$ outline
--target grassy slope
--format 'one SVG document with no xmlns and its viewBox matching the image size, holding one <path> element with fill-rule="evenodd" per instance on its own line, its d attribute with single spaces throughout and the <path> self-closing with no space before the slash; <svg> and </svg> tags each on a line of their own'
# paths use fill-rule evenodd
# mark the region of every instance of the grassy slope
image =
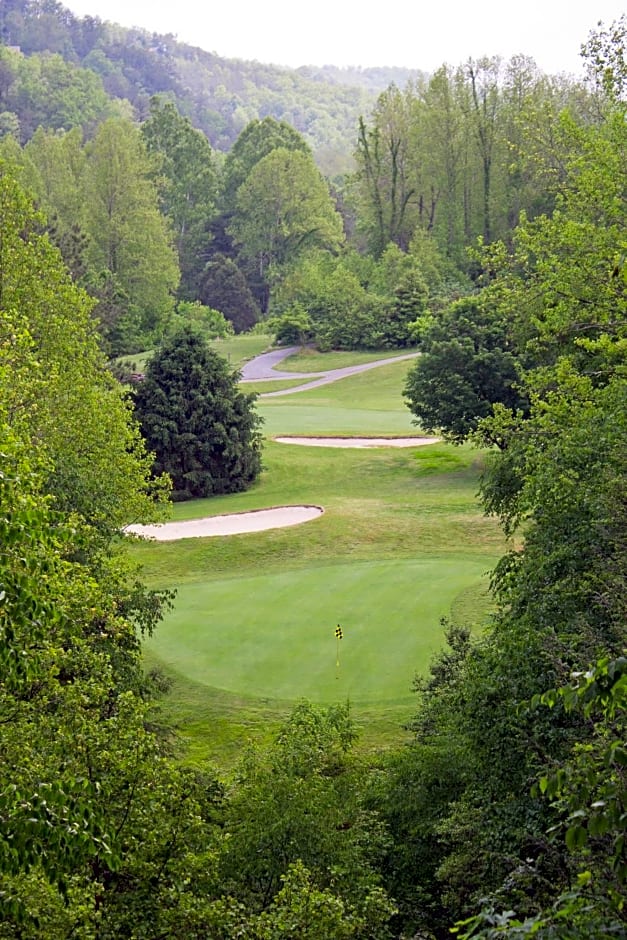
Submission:
<svg viewBox="0 0 627 940">
<path fill-rule="evenodd" d="M 178 612 L 161 627 L 147 651 L 147 664 L 167 665 L 174 686 L 163 707 L 180 730 L 192 761 L 213 757 L 223 766 L 231 764 L 247 737 L 264 738 L 287 711 L 296 693 L 320 700 L 350 696 L 366 747 L 402 740 L 402 725 L 412 712 L 411 682 L 415 671 L 425 671 L 431 654 L 441 643 L 440 615 L 451 613 L 481 619 L 486 609 L 484 574 L 505 548 L 494 521 L 483 518 L 475 498 L 482 457 L 474 451 L 442 444 L 416 449 L 349 450 L 298 447 L 267 442 L 264 454 L 265 470 L 257 484 L 247 493 L 174 506 L 177 519 L 292 503 L 316 503 L 325 507 L 324 515 L 312 523 L 257 534 L 134 546 L 152 585 L 179 587 Z M 274 433 L 298 433 L 307 414 L 310 433 L 390 433 L 409 416 L 399 395 L 408 364 L 391 365 L 309 392 L 259 403 Z M 333 628 L 338 620 L 346 627 L 337 679 Z"/>
<path fill-rule="evenodd" d="M 382 366 L 315 389 L 273 398 L 260 398 L 257 407 L 264 420 L 264 433 L 270 437 L 284 434 L 357 435 L 402 435 L 419 433 L 402 398 L 402 388 L 412 361 L 404 361 Z"/>
</svg>

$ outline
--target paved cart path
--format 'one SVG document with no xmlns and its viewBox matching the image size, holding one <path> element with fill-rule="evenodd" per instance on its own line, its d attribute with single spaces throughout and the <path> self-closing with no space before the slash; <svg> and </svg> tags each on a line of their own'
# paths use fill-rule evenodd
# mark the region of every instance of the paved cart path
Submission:
<svg viewBox="0 0 627 940">
<path fill-rule="evenodd" d="M 394 362 L 412 359 L 416 357 L 418 353 L 413 353 L 377 360 L 367 363 L 330 370 L 325 373 L 303 373 L 282 371 L 276 368 L 283 360 L 299 351 L 301 347 L 297 346 L 292 346 L 269 352 L 256 357 L 245 364 L 241 371 L 242 375 L 242 382 L 265 381 L 302 378 L 309 380 L 301 384 L 287 389 L 261 394 L 259 398 L 277 397 L 296 393 L 332 383 L 345 377 L 363 372 Z"/>
</svg>

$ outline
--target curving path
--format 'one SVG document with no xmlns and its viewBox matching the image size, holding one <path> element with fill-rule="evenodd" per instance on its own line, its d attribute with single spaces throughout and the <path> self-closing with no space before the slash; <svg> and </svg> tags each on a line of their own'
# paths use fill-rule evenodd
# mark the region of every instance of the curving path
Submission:
<svg viewBox="0 0 627 940">
<path fill-rule="evenodd" d="M 419 356 L 416 352 L 374 361 L 368 363 L 330 370 L 325 373 L 300 373 L 280 371 L 275 368 L 282 361 L 289 356 L 298 352 L 301 347 L 297 346 L 291 346 L 263 354 L 246 363 L 241 371 L 242 377 L 241 382 L 264 381 L 301 378 L 310 380 L 299 385 L 286 389 L 260 394 L 259 398 L 277 397 L 296 393 L 332 383 L 345 377 L 363 372 L 394 362 L 411 359 Z"/>
<path fill-rule="evenodd" d="M 244 364 L 241 370 L 241 382 L 285 379 L 306 378 L 312 375 L 311 373 L 284 372 L 276 370 L 276 366 L 286 358 L 297 353 L 302 348 L 299 346 L 291 346 L 272 350 L 255 357 Z"/>
</svg>

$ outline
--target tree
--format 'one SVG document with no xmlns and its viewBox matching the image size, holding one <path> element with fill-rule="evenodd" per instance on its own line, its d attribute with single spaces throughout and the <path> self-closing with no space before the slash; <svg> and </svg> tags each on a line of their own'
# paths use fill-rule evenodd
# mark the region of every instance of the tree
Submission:
<svg viewBox="0 0 627 940">
<path fill-rule="evenodd" d="M 110 119 L 100 126 L 94 139 L 88 146 L 82 191 L 84 203 L 82 223 L 90 238 L 88 257 L 91 273 L 89 288 L 99 300 L 96 312 L 101 322 L 101 330 L 113 355 L 146 348 L 159 337 L 162 326 L 174 308 L 173 294 L 178 285 L 179 272 L 167 225 L 159 211 L 157 190 L 151 178 L 151 164 L 139 131 L 128 121 Z"/>
<path fill-rule="evenodd" d="M 246 332 L 252 328 L 259 319 L 260 311 L 243 274 L 233 260 L 221 254 L 216 254 L 206 266 L 200 278 L 199 295 L 204 304 L 219 311 L 231 322 L 236 333 Z"/>
<path fill-rule="evenodd" d="M 78 67 L 65 61 L 60 54 L 43 54 L 18 57 L 16 64 L 16 79 L 7 93 L 7 108 L 19 115 L 22 138 L 29 139 L 39 126 L 56 130 L 77 127 L 87 128 L 104 119 L 115 110 L 103 87 L 101 77 L 88 69 Z"/>
<path fill-rule="evenodd" d="M 350 751 L 356 733 L 347 706 L 321 708 L 303 702 L 296 706 L 266 753 L 248 753 L 241 765 L 240 782 L 227 810 L 225 823 L 229 836 L 221 861 L 224 888 L 236 897 L 245 900 L 251 909 L 265 911 L 270 921 L 273 905 L 282 899 L 281 883 L 302 864 L 308 871 L 312 887 L 319 892 L 331 892 L 343 904 L 348 924 L 355 917 L 354 933 L 346 931 L 348 936 L 375 938 L 388 936 L 386 925 L 393 906 L 378 885 L 376 863 L 385 845 L 385 833 L 376 814 L 365 808 L 358 760 L 351 760 Z"/>
<path fill-rule="evenodd" d="M 627 16 L 624 14 L 608 28 L 592 31 L 581 51 L 584 55 L 589 76 L 605 97 L 612 103 L 625 101 L 627 93 Z"/>
<path fill-rule="evenodd" d="M 303 346 L 313 338 L 312 323 L 308 314 L 302 304 L 297 301 L 292 304 L 280 315 L 268 319 L 264 322 L 268 330 L 274 333 L 276 345 L 289 345 L 298 344 Z"/>
<path fill-rule="evenodd" d="M 428 142 L 425 172 L 432 181 L 433 192 L 437 193 L 438 202 L 432 228 L 436 233 L 446 257 L 460 261 L 463 247 L 463 201 L 460 197 L 464 186 L 463 171 L 464 139 L 463 128 L 464 118 L 455 94 L 454 77 L 447 66 L 443 66 L 433 74 L 423 93 L 424 108 L 423 133 Z"/>
<path fill-rule="evenodd" d="M 172 103 L 157 98 L 152 98 L 149 118 L 142 126 L 141 132 L 149 153 L 158 154 L 161 160 L 158 172 L 161 176 L 160 203 L 162 212 L 171 223 L 181 271 L 180 293 L 188 299 L 197 298 L 198 280 L 207 256 L 210 223 L 215 214 L 216 176 L 212 150 L 204 134 L 193 127 L 190 121 L 179 114 Z"/>
<path fill-rule="evenodd" d="M 441 432 L 449 439 L 459 443 L 478 427 L 480 420 L 491 414 L 493 404 L 500 403 L 515 410 L 526 408 L 526 397 L 518 391 L 519 371 L 516 350 L 512 343 L 507 324 L 502 318 L 472 297 L 455 302 L 440 316 L 429 321 L 421 341 L 422 354 L 408 374 L 404 391 L 408 407 L 424 430 Z"/>
<path fill-rule="evenodd" d="M 34 211 L 31 201 L 6 168 L 0 165 L 0 367 L 3 371 L 2 400 L 13 427 L 44 457 L 48 492 L 53 494 L 58 510 L 78 512 L 102 531 L 113 534 L 123 525 L 142 517 L 148 520 L 160 511 L 153 498 L 163 499 L 164 491 L 150 482 L 150 462 L 124 392 L 108 372 L 91 317 L 94 302 L 70 279 L 58 252 L 43 233 L 45 218 Z"/>
<path fill-rule="evenodd" d="M 4 758 L 0 767 L 0 889 L 4 901 L 0 937 L 24 936 L 36 940 L 58 940 L 70 936 L 187 936 L 180 924 L 192 910 L 196 920 L 204 918 L 204 902 L 214 882 L 215 850 L 211 813 L 221 794 L 215 780 L 183 771 L 164 757 L 158 736 L 148 731 L 148 708 L 143 699 L 141 659 L 137 633 L 123 599 L 125 591 L 119 561 L 100 553 L 97 564 L 84 564 L 86 555 L 93 562 L 94 532 L 76 516 L 54 511 L 42 487 L 42 464 L 26 442 L 6 427 L 4 405 L 0 407 L 0 746 Z M 7 371 L 0 367 L 3 389 Z"/>
<path fill-rule="evenodd" d="M 625 533 L 627 513 L 624 467 L 627 420 L 625 370 L 625 108 L 614 101 L 601 125 L 576 128 L 564 117 L 560 128 L 570 128 L 572 140 L 552 217 L 523 218 L 510 244 L 498 246 L 485 256 L 492 277 L 480 305 L 508 324 L 524 367 L 518 379 L 529 403 L 525 417 L 501 406 L 480 422 L 476 439 L 485 444 L 502 441 L 502 450 L 491 448 L 480 488 L 485 511 L 500 518 L 506 537 L 520 536 L 497 566 L 491 579 L 497 607 L 490 625 L 470 647 L 443 695 L 423 696 L 416 726 L 419 748 L 430 744 L 457 752 L 459 791 L 431 827 L 438 837 L 437 877 L 451 917 L 466 918 L 458 927 L 462 936 L 568 938 L 621 935 L 625 932 L 624 753 Z M 433 775 L 418 783 L 417 804 L 438 779 Z"/>
<path fill-rule="evenodd" d="M 380 296 L 384 302 L 384 312 L 381 325 L 382 345 L 392 347 L 405 347 L 415 341 L 412 329 L 414 322 L 425 314 L 427 308 L 429 293 L 421 268 L 414 254 L 408 254 L 401 251 L 394 243 L 390 243 L 381 256 L 374 269 L 369 284 L 370 290 Z"/>
<path fill-rule="evenodd" d="M 166 341 L 149 363 L 144 381 L 139 386 L 135 397 L 136 411 L 147 445 L 155 454 L 155 474 L 167 473 L 172 477 L 174 498 L 180 500 L 241 491 L 254 483 L 261 469 L 261 450 L 260 419 L 253 409 L 254 395 L 243 393 L 238 387 L 238 373 L 231 372 L 226 361 L 206 345 L 205 341 L 188 327 Z"/>
<path fill-rule="evenodd" d="M 417 222 L 416 211 L 419 201 L 418 182 L 415 171 L 414 155 L 410 146 L 410 133 L 416 101 L 411 88 L 403 94 L 393 85 L 379 97 L 373 117 L 374 128 L 369 129 L 360 117 L 357 156 L 358 169 L 356 183 L 361 195 L 362 210 L 360 224 L 366 229 L 370 250 L 378 258 L 390 242 L 406 250 Z"/>
<path fill-rule="evenodd" d="M 246 180 L 258 162 L 274 150 L 280 148 L 297 151 L 311 157 L 311 150 L 302 136 L 288 123 L 269 116 L 261 120 L 252 120 L 242 131 L 229 152 L 225 162 L 221 198 L 224 211 L 229 215 L 235 208 L 238 189 Z"/>
<path fill-rule="evenodd" d="M 261 274 L 273 267 L 280 268 L 295 259 L 307 249 L 316 247 L 338 250 L 344 239 L 341 218 L 335 209 L 327 187 L 311 157 L 301 152 L 279 147 L 258 162 L 238 190 L 235 215 L 230 228 L 244 258 L 255 259 Z"/>
</svg>

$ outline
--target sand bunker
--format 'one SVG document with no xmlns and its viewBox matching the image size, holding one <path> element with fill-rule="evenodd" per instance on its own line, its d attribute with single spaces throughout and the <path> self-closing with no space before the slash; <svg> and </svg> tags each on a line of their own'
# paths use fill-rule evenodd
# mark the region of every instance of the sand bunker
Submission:
<svg viewBox="0 0 627 940">
<path fill-rule="evenodd" d="M 146 538 L 161 541 L 169 541 L 182 539 L 230 535 L 248 533 L 296 525 L 312 520 L 324 513 L 320 506 L 289 506 L 209 517 L 185 521 L 151 525 L 129 525 L 125 531 Z"/>
<path fill-rule="evenodd" d="M 353 448 L 386 447 L 402 447 L 423 446 L 439 442 L 442 438 L 434 437 L 389 438 L 325 437 L 298 437 L 288 436 L 273 438 L 276 442 L 309 446 Z"/>
</svg>

